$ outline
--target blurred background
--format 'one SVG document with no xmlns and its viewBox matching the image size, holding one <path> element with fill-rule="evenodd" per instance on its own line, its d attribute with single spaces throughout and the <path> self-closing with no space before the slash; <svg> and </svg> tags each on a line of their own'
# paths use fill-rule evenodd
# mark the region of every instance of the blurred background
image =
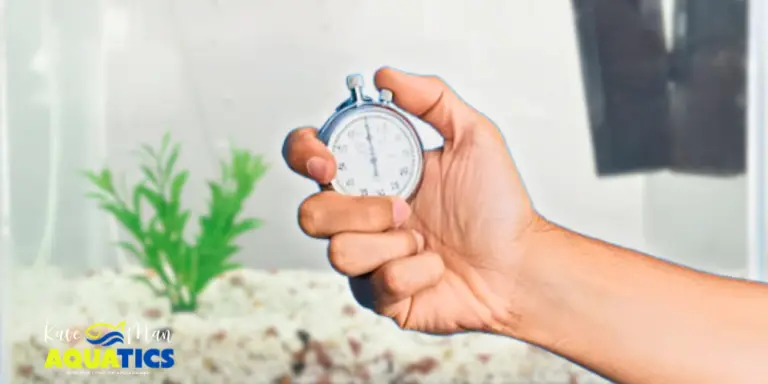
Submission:
<svg viewBox="0 0 768 384">
<path fill-rule="evenodd" d="M 144 144 L 157 145 L 167 131 L 183 146 L 178 164 L 191 172 L 182 200 L 196 214 L 202 213 L 209 195 L 204 181 L 216 176 L 219 158 L 227 156 L 230 142 L 264 156 L 270 168 L 247 203 L 246 214 L 264 219 L 264 226 L 242 238 L 237 258 L 263 286 L 265 306 L 256 321 L 296 322 L 296 328 L 334 328 L 341 339 L 351 334 L 334 313 L 321 322 L 322 299 L 308 294 L 300 299 L 307 320 L 282 319 L 283 310 L 266 302 L 280 302 L 305 279 L 329 282 L 328 294 L 350 303 L 343 284 L 328 267 L 324 242 L 303 236 L 296 222 L 296 207 L 317 188 L 284 167 L 280 152 L 285 135 L 296 126 L 321 125 L 347 95 L 344 77 L 359 72 L 368 78 L 367 90 L 373 94 L 372 73 L 382 65 L 442 77 L 466 100 L 489 117 L 501 128 L 537 208 L 548 218 L 578 232 L 713 273 L 763 280 L 766 270 L 765 108 L 768 37 L 768 7 L 758 0 L 683 0 L 421 1 L 233 0 L 79 0 L 76 4 L 53 0 L 5 0 L 2 4 L 3 68 L 0 149 L 0 201 L 3 272 L 3 371 L 8 382 L 63 382 L 76 378 L 51 374 L 22 344 L 45 329 L 39 323 L 61 314 L 64 307 L 93 306 L 96 298 L 78 298 L 100 290 L 134 260 L 113 245 L 125 235 L 115 222 L 84 195 L 93 188 L 79 172 L 109 167 L 132 183 L 141 175 L 132 151 Z M 515 362 L 515 373 L 487 378 L 505 364 L 466 374 L 490 382 L 537 382 L 549 371 L 564 383 L 577 373 L 569 364 L 553 358 L 530 369 L 520 361 L 540 358 L 523 346 L 495 339 Z M 285 372 L 299 383 L 302 379 L 290 371 L 290 353 L 250 377 L 267 383 Z M 108 315 L 93 307 L 63 323 L 92 322 Z M 428 126 L 418 126 L 428 147 L 440 146 L 440 139 Z M 231 382 L 241 382 L 235 368 L 217 371 Z M 467 342 L 496 352 L 488 338 Z M 358 329 L 372 329 L 373 317 L 365 317 Z M 454 370 L 438 371 L 439 377 L 457 377 Z M 372 338 L 372 345 L 384 352 L 384 341 Z M 390 382 L 393 378 L 373 375 L 372 382 Z M 353 382 L 357 379 L 330 377 L 331 382 Z M 124 296 L 140 294 L 120 285 Z M 440 382 L 428 375 L 414 382 Z M 464 364 L 473 367 L 482 364 L 468 357 Z M 167 383 L 151 375 L 141 379 Z M 426 336 L 419 341 L 436 348 Z M 75 377 L 87 383 L 95 377 Z"/>
</svg>

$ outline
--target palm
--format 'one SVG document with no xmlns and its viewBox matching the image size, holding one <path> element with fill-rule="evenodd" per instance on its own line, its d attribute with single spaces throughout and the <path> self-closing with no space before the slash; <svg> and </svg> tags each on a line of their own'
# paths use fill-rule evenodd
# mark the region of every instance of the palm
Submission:
<svg viewBox="0 0 768 384">
<path fill-rule="evenodd" d="M 514 166 L 501 137 L 493 130 L 478 129 L 474 135 L 458 145 L 448 145 L 444 150 L 428 152 L 425 161 L 425 174 L 421 188 L 412 202 L 413 214 L 406 226 L 424 234 L 426 250 L 440 254 L 447 269 L 443 279 L 436 285 L 398 304 L 397 312 L 407 311 L 397 317 L 403 327 L 436 333 L 449 333 L 483 327 L 491 311 L 500 310 L 495 302 L 505 303 L 506 292 L 500 292 L 501 287 L 509 287 L 508 283 L 501 285 L 503 272 L 515 268 L 517 259 L 514 255 L 514 239 L 516 234 L 529 223 L 533 216 L 527 196 L 518 179 Z M 504 206 L 498 206 L 500 201 L 514 202 Z M 486 188 L 491 183 L 494 188 Z"/>
</svg>

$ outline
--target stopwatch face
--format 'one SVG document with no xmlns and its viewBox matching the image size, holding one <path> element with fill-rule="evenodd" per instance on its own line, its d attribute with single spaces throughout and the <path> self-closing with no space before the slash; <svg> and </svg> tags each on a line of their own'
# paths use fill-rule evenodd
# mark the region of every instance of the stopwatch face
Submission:
<svg viewBox="0 0 768 384">
<path fill-rule="evenodd" d="M 409 197 L 416 191 L 421 181 L 423 165 L 422 145 L 416 133 L 408 122 L 388 110 L 369 110 L 351 114 L 341 119 L 336 126 L 327 143 L 334 155 L 337 163 L 337 175 L 331 186 L 338 192 L 350 195 L 361 196 L 373 195 Z"/>
</svg>

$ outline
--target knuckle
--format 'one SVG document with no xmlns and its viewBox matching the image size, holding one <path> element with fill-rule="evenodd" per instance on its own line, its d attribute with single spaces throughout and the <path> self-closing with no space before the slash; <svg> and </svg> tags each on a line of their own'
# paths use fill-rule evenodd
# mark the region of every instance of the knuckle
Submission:
<svg viewBox="0 0 768 384">
<path fill-rule="evenodd" d="M 373 198 L 371 199 L 367 199 L 361 200 L 363 208 L 361 210 L 362 215 L 361 219 L 368 223 L 370 223 L 378 228 L 386 227 L 392 224 L 393 220 L 392 215 L 392 204 L 388 199 L 382 198 Z"/>
<path fill-rule="evenodd" d="M 385 293 L 389 295 L 398 296 L 403 294 L 406 288 L 403 280 L 401 275 L 396 272 L 396 270 L 388 266 L 384 266 L 381 270 L 382 282 L 382 287 Z"/>
<path fill-rule="evenodd" d="M 349 245 L 348 236 L 344 234 L 340 234 L 332 237 L 330 240 L 328 248 L 328 255 L 331 265 L 339 272 L 346 275 L 354 274 L 353 266 L 349 257 Z"/>
<path fill-rule="evenodd" d="M 405 253 L 406 255 L 410 255 L 418 251 L 418 243 L 415 236 L 412 231 L 408 230 L 404 230 L 397 232 L 401 249 L 401 252 Z"/>
<path fill-rule="evenodd" d="M 319 223 L 320 223 L 322 214 L 315 199 L 311 197 L 304 201 L 299 208 L 298 218 L 300 227 L 305 234 L 312 236 L 316 236 L 320 234 L 319 229 Z"/>
</svg>

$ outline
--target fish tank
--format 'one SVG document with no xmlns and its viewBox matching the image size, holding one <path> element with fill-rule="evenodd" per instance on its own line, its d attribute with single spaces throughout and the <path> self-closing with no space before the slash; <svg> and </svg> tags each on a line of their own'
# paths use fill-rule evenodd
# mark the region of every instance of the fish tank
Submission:
<svg viewBox="0 0 768 384">
<path fill-rule="evenodd" d="M 77 6 L 54 0 L 0 0 L 0 65 L 0 292 L 1 383 L 490 383 L 599 383 L 605 381 L 577 365 L 524 342 L 480 333 L 441 337 L 405 331 L 356 304 L 345 279 L 328 266 L 325 242 L 304 236 L 297 223 L 297 206 L 318 187 L 291 173 L 280 156 L 284 137 L 295 127 L 322 124 L 347 95 L 343 79 L 351 73 L 363 74 L 371 91 L 373 71 L 384 65 L 441 77 L 501 129 L 538 210 L 549 219 L 578 232 L 711 273 L 761 280 L 766 278 L 768 107 L 768 3 L 758 0 L 510 1 L 413 1 L 79 0 Z M 110 345 L 121 342 L 134 351 L 138 365 L 122 366 Z M 428 125 L 416 126 L 426 147 L 440 147 L 440 138 Z"/>
</svg>

